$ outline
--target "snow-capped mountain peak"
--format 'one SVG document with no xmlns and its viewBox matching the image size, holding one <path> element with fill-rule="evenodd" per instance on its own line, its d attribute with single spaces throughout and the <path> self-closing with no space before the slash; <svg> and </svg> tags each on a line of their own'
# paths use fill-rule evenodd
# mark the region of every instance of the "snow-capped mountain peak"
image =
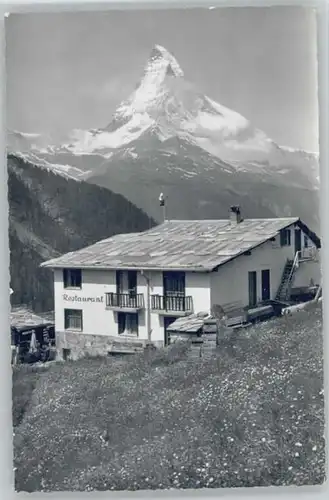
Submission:
<svg viewBox="0 0 329 500">
<path fill-rule="evenodd" d="M 168 87 L 164 84 L 167 79 L 183 78 L 184 74 L 177 61 L 173 55 L 163 47 L 159 45 L 155 45 L 145 66 L 143 76 L 139 84 L 136 89 L 130 97 L 118 107 L 114 115 L 114 118 L 120 117 L 121 120 L 124 117 L 129 117 L 134 114 L 139 113 L 144 113 L 150 108 L 155 106 L 162 101 L 168 91 Z"/>
<path fill-rule="evenodd" d="M 221 161 L 231 165 L 233 171 L 245 171 L 263 174 L 267 172 L 270 176 L 290 172 L 298 172 L 298 178 L 305 177 L 307 183 L 317 183 L 318 171 L 318 157 L 307 153 L 278 145 L 239 113 L 220 104 L 203 93 L 185 79 L 183 71 L 174 56 L 162 46 L 156 44 L 150 54 L 138 85 L 132 94 L 118 106 L 108 127 L 90 130 L 74 130 L 66 142 L 58 147 L 48 147 L 44 154 L 58 154 L 64 158 L 73 154 L 79 165 L 84 155 L 99 157 L 105 161 L 117 159 L 120 155 L 125 158 L 128 151 L 134 151 L 134 155 L 147 151 L 151 153 L 157 150 L 176 155 L 177 163 L 181 162 L 182 144 L 184 150 L 206 156 L 212 164 Z M 173 143 L 178 147 L 173 152 Z"/>
<path fill-rule="evenodd" d="M 183 77 L 184 73 L 179 64 L 173 55 L 163 47 L 160 45 L 155 45 L 152 51 L 148 62 L 145 69 L 145 77 L 150 73 L 154 73 L 154 65 L 156 64 L 157 66 L 161 65 L 164 68 L 166 68 L 166 75 L 170 76 Z"/>
</svg>

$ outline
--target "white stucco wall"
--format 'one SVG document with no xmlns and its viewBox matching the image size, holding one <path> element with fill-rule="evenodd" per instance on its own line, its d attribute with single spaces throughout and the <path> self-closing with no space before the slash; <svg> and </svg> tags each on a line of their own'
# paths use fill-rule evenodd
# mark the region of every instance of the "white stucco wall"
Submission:
<svg viewBox="0 0 329 500">
<path fill-rule="evenodd" d="M 194 312 L 209 311 L 210 309 L 211 286 L 210 279 L 210 273 L 190 273 L 186 273 L 186 296 L 192 296 Z"/>
<path fill-rule="evenodd" d="M 105 292 L 116 292 L 116 275 L 114 271 L 96 271 L 82 270 L 82 289 L 64 289 L 62 270 L 55 270 L 54 275 L 55 291 L 54 289 L 55 303 L 55 324 L 57 330 L 64 331 L 64 309 L 83 309 L 83 333 L 102 335 L 115 335 L 117 332 L 117 326 L 114 320 L 113 312 L 106 309 L 105 296 Z M 67 300 L 65 296 L 70 297 L 88 298 L 101 299 L 103 302 L 83 302 Z"/>
<path fill-rule="evenodd" d="M 55 302 L 55 322 L 57 330 L 64 331 L 64 309 L 83 309 L 83 334 L 118 336 L 117 313 L 106 308 L 105 293 L 116 292 L 116 271 L 102 271 L 82 270 L 82 289 L 65 289 L 63 283 L 63 275 L 62 270 L 54 270 Z M 194 311 L 206 311 L 210 309 L 210 274 L 186 273 L 186 296 L 192 296 Z M 144 294 L 145 309 L 140 311 L 139 318 L 138 338 L 145 340 L 148 338 L 146 312 L 147 290 L 147 284 L 146 275 L 150 281 L 150 295 L 163 295 L 163 281 L 162 272 L 145 272 L 145 277 L 139 271 L 137 275 L 137 293 Z M 164 341 L 164 323 L 163 316 L 151 311 L 150 317 L 151 339 L 155 341 Z M 84 302 L 67 300 L 68 297 L 91 298 L 102 300 L 101 302 Z"/>
</svg>

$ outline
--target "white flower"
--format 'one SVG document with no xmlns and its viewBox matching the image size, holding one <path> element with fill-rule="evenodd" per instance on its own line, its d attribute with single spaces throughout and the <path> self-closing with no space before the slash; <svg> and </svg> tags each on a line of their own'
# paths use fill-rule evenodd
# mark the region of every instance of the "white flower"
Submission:
<svg viewBox="0 0 329 500">
<path fill-rule="evenodd" d="M 302 444 L 299 442 L 298 442 L 294 444 L 296 445 L 294 446 L 301 447 L 302 447 Z"/>
</svg>

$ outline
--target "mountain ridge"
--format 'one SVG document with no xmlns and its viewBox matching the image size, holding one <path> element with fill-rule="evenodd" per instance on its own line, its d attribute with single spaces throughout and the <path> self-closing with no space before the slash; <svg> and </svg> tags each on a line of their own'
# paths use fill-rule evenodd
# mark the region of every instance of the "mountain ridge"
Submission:
<svg viewBox="0 0 329 500">
<path fill-rule="evenodd" d="M 120 103 L 114 113 L 111 121 L 104 127 L 88 130 L 75 129 L 73 133 L 73 144 L 63 143 L 63 147 L 76 148 L 81 139 L 74 137 L 77 133 L 96 137 L 113 129 L 113 122 L 120 125 L 117 129 L 124 125 L 122 120 L 136 116 L 131 126 L 136 125 L 139 119 L 141 132 L 144 126 L 153 126 L 159 117 L 159 106 L 167 107 L 176 103 L 167 113 L 172 120 L 174 115 L 179 113 L 181 104 L 187 104 L 183 109 L 190 117 L 193 111 L 200 111 L 197 123 L 184 123 L 183 128 L 187 132 L 202 126 L 202 121 L 205 130 L 211 133 L 211 129 L 222 131 L 225 137 L 229 139 L 237 134 L 247 134 L 248 141 L 254 135 L 256 145 L 262 142 L 261 146 L 267 151 L 268 147 L 273 146 L 288 152 L 303 152 L 313 155 L 319 154 L 285 146 L 280 146 L 272 140 L 262 131 L 252 126 L 249 120 L 238 113 L 222 105 L 195 89 L 194 85 L 184 79 L 184 73 L 179 64 L 172 54 L 160 45 L 155 45 L 144 68 L 143 75 L 136 88 L 128 98 Z M 210 123 L 211 114 L 217 119 L 217 123 Z M 97 140 L 92 149 L 97 149 Z M 151 116 L 145 117 L 148 112 Z"/>
<path fill-rule="evenodd" d="M 70 251 L 76 250 L 100 240 L 122 232 L 132 232 L 144 230 L 155 224 L 153 220 L 123 197 L 107 189 L 83 182 L 79 182 L 40 168 L 14 155 L 8 155 L 9 236 L 10 240 L 10 263 L 11 287 L 15 292 L 12 297 L 13 304 L 27 303 L 36 311 L 44 311 L 53 309 L 53 278 L 50 272 L 39 267 L 41 262 Z"/>
<path fill-rule="evenodd" d="M 119 104 L 110 121 L 102 128 L 87 130 L 75 129 L 65 143 L 23 153 L 26 160 L 33 154 L 33 162 L 42 168 L 51 169 L 64 176 L 68 176 L 109 188 L 121 194 L 157 220 L 161 220 L 161 212 L 156 201 L 160 192 L 165 192 L 174 218 L 211 218 L 226 217 L 229 204 L 240 204 L 246 216 L 300 216 L 319 227 L 318 207 L 319 187 L 319 173 L 318 156 L 277 144 L 240 114 L 223 106 L 201 92 L 185 79 L 183 71 L 174 56 L 161 46 L 155 46 L 145 66 L 139 83 L 130 96 Z M 301 199 L 310 206 L 308 212 L 304 207 Z"/>
</svg>

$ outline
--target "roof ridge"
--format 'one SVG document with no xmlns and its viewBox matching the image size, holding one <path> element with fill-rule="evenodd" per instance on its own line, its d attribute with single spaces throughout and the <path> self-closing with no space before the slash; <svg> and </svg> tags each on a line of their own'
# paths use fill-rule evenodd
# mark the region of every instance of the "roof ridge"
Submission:
<svg viewBox="0 0 329 500">
<path fill-rule="evenodd" d="M 179 222 L 188 223 L 203 222 L 201 223 L 216 222 L 229 222 L 231 218 L 227 218 L 225 219 L 168 219 L 151 228 L 144 231 L 143 232 L 151 231 L 156 228 L 166 224 L 169 223 L 174 223 Z M 242 222 L 251 221 L 261 221 L 284 220 L 299 220 L 299 217 L 295 216 L 288 216 L 286 217 L 271 217 L 265 218 L 261 217 L 257 218 L 243 218 Z"/>
<path fill-rule="evenodd" d="M 279 231 L 297 222 L 308 230 L 298 217 L 273 218 L 246 219 L 241 223 L 232 225 L 229 219 L 216 219 L 182 220 L 166 221 L 146 231 L 134 233 L 117 234 L 88 246 L 43 263 L 41 267 L 62 268 L 101 269 L 177 269 L 207 271 L 217 267 L 245 252 L 254 248 L 264 243 L 272 237 L 276 237 Z"/>
</svg>

